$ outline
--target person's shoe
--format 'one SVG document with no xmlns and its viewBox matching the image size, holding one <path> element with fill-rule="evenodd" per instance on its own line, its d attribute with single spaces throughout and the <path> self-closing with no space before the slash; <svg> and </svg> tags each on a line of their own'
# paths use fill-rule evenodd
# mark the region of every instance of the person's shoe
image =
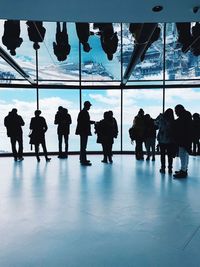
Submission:
<svg viewBox="0 0 200 267">
<path fill-rule="evenodd" d="M 46 162 L 48 162 L 52 159 L 47 157 L 46 160 Z"/>
<path fill-rule="evenodd" d="M 93 164 L 91 162 L 85 161 L 86 162 L 81 162 L 81 165 L 84 166 L 91 166 Z"/>
<path fill-rule="evenodd" d="M 62 155 L 58 155 L 58 158 L 63 158 Z"/>
<path fill-rule="evenodd" d="M 22 157 L 18 158 L 18 161 L 23 161 L 24 159 L 25 158 Z"/>
<path fill-rule="evenodd" d="M 181 170 L 180 172 L 173 175 L 173 178 L 176 179 L 186 178 L 188 174 L 187 175 L 187 171 L 183 171 Z"/>
<path fill-rule="evenodd" d="M 150 159 L 149 155 L 148 157 L 147 155 L 146 161 L 149 161 Z"/>
<path fill-rule="evenodd" d="M 110 155 L 108 158 L 110 163 L 113 163 L 112 157 Z"/>
<path fill-rule="evenodd" d="M 160 170 L 161 171 L 159 172 L 164 174 L 165 172 L 165 168 L 161 168 Z"/>
<path fill-rule="evenodd" d="M 152 160 L 153 161 L 155 161 L 155 157 L 153 155 Z"/>
<path fill-rule="evenodd" d="M 40 158 L 38 157 L 36 157 L 38 162 L 40 162 Z"/>
<path fill-rule="evenodd" d="M 17 157 L 14 157 L 14 161 L 17 161 Z"/>
<path fill-rule="evenodd" d="M 108 163 L 108 161 L 103 159 L 101 162 L 106 163 Z"/>
</svg>

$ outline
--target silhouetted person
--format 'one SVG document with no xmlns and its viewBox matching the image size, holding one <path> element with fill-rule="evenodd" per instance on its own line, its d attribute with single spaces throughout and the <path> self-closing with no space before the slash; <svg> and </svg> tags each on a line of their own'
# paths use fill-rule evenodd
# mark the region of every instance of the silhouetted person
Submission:
<svg viewBox="0 0 200 267">
<path fill-rule="evenodd" d="M 144 26 L 146 27 L 150 25 L 151 27 L 151 23 L 130 23 L 129 28 L 129 30 L 133 36 L 135 40 L 135 44 L 137 45 L 141 45 L 147 43 L 148 41 L 148 43 L 142 55 L 141 56 L 141 61 L 143 61 L 145 57 L 145 55 L 148 49 L 153 43 L 159 39 L 161 30 L 159 26 L 156 27 L 149 40 L 148 36 L 148 32 L 144 31 Z"/>
<path fill-rule="evenodd" d="M 192 153 L 194 156 L 199 155 L 200 155 L 200 141 L 199 143 L 200 135 L 200 115 L 197 113 L 195 113 L 191 116 L 193 117 L 192 126 L 193 127 L 192 132 L 193 136 L 192 134 Z"/>
<path fill-rule="evenodd" d="M 185 53 L 190 49 L 190 45 L 192 44 L 191 25 L 191 23 L 176 23 L 176 25 L 178 33 L 178 41 L 182 46 L 182 52 Z"/>
<path fill-rule="evenodd" d="M 190 112 L 186 111 L 184 107 L 180 104 L 175 107 L 175 112 L 178 118 L 178 119 L 175 120 L 175 129 L 174 131 L 175 141 L 179 148 L 179 155 L 181 163 L 181 167 L 180 171 L 176 172 L 176 174 L 174 174 L 174 178 L 186 178 L 188 174 L 187 170 L 188 170 L 189 157 L 189 153 L 191 153 L 192 135 L 192 117 Z"/>
<path fill-rule="evenodd" d="M 93 165 L 87 159 L 86 154 L 86 150 L 87 146 L 88 136 L 92 135 L 91 132 L 91 124 L 94 124 L 95 122 L 90 120 L 90 116 L 88 110 L 90 109 L 91 105 L 92 104 L 88 101 L 86 101 L 85 100 L 83 109 L 80 111 L 77 120 L 77 126 L 75 134 L 78 135 L 80 135 L 80 163 L 83 165 L 88 166 Z"/>
<path fill-rule="evenodd" d="M 144 140 L 147 153 L 147 156 L 146 160 L 149 161 L 152 154 L 152 161 L 155 161 L 155 147 L 156 135 L 156 131 L 157 127 L 155 126 L 154 121 L 149 114 L 145 114 L 147 115 L 144 115 L 145 126 L 144 133 Z"/>
<path fill-rule="evenodd" d="M 200 54 L 200 24 L 198 21 L 197 23 L 196 21 L 195 26 L 192 27 L 192 43 L 191 48 L 192 52 L 195 56 L 199 56 Z"/>
<path fill-rule="evenodd" d="M 11 55 L 14 56 L 16 55 L 16 48 L 20 47 L 21 43 L 22 45 L 23 40 L 20 36 L 20 21 L 18 20 L 8 20 L 4 22 L 4 33 L 2 37 L 2 42 L 7 48 L 7 50 L 9 50 Z"/>
<path fill-rule="evenodd" d="M 91 48 L 88 42 L 89 37 L 91 34 L 89 26 L 89 23 L 76 23 L 76 29 L 77 35 L 81 44 L 83 45 L 83 49 L 85 52 L 89 52 L 91 49 Z"/>
<path fill-rule="evenodd" d="M 133 121 L 133 126 L 135 133 L 135 140 L 136 144 L 135 151 L 136 159 L 138 160 L 142 160 L 144 159 L 143 146 L 144 139 L 145 125 L 144 113 L 143 109 L 140 109 L 138 113 L 135 117 Z"/>
<path fill-rule="evenodd" d="M 37 50 L 40 48 L 39 42 L 43 42 L 45 36 L 46 30 L 43 26 L 43 22 L 41 21 L 27 21 L 26 23 L 28 27 L 28 32 L 29 40 L 33 42 L 33 47 L 36 51 Z"/>
<path fill-rule="evenodd" d="M 72 122 L 70 114 L 68 114 L 68 110 L 67 109 L 62 107 L 63 106 L 59 106 L 58 109 L 58 111 L 55 116 L 54 124 L 58 125 L 57 129 L 59 148 L 59 153 L 58 158 L 67 158 L 68 156 L 68 142 L 70 130 L 70 125 Z M 63 154 L 62 149 L 62 142 L 64 138 L 65 146 L 65 151 Z"/>
<path fill-rule="evenodd" d="M 71 47 L 69 44 L 68 38 L 67 27 L 66 22 L 63 22 L 62 32 L 61 29 L 60 22 L 57 22 L 56 33 L 56 42 L 53 42 L 53 47 L 54 53 L 58 60 L 58 61 L 62 61 L 66 60 L 68 55 L 69 55 L 71 48 Z"/>
<path fill-rule="evenodd" d="M 111 115 L 112 114 L 108 111 L 106 112 L 104 112 L 104 119 L 99 122 L 95 124 L 95 128 L 97 135 L 97 143 L 101 143 L 102 144 L 103 154 L 103 158 L 102 162 L 104 163 L 108 163 L 108 160 L 111 164 L 113 162 L 112 157 L 112 146 L 114 142 L 114 136 L 116 139 L 117 135 L 116 130 L 113 118 Z"/>
<path fill-rule="evenodd" d="M 17 114 L 17 109 L 13 108 L 11 112 L 6 116 L 4 120 L 4 124 L 7 130 L 7 136 L 10 137 L 11 144 L 13 156 L 15 161 L 19 160 L 19 161 L 23 160 L 23 137 L 22 126 L 26 125 L 25 124 L 21 116 Z M 18 152 L 16 146 L 18 142 Z"/>
<path fill-rule="evenodd" d="M 155 121 L 155 125 L 157 126 L 159 131 L 158 132 L 157 139 L 159 143 L 160 153 L 161 166 L 160 171 L 161 173 L 165 173 L 166 161 L 166 156 L 167 154 L 168 162 L 168 171 L 171 175 L 172 171 L 173 165 L 173 157 L 177 154 L 175 142 L 174 137 L 174 120 L 175 122 L 173 110 L 169 108 L 164 113 L 159 115 L 156 119 Z"/>
<path fill-rule="evenodd" d="M 52 158 L 48 158 L 47 153 L 45 138 L 45 133 L 47 130 L 48 129 L 45 118 L 41 116 L 40 117 L 41 112 L 40 110 L 36 110 L 34 114 L 35 114 L 35 117 L 31 118 L 30 127 L 31 132 L 30 137 L 30 143 L 31 145 L 34 144 L 35 148 L 36 157 L 38 162 L 40 162 L 39 151 L 39 145 L 41 144 L 43 149 L 46 161 L 50 161 L 51 159 Z"/>
<path fill-rule="evenodd" d="M 100 34 L 101 45 L 104 51 L 107 55 L 108 60 L 112 60 L 113 59 L 113 55 L 117 50 L 118 43 L 118 39 L 117 32 L 114 32 L 114 29 L 112 23 L 95 23 L 94 26 L 99 28 L 99 36 Z"/>
</svg>

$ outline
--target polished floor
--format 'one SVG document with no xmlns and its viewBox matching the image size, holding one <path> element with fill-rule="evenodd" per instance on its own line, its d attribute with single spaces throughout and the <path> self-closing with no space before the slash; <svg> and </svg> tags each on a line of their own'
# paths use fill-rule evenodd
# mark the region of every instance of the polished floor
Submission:
<svg viewBox="0 0 200 267">
<path fill-rule="evenodd" d="M 155 162 L 136 161 L 133 155 L 115 155 L 113 164 L 101 164 L 101 155 L 89 157 L 94 165 L 90 167 L 79 166 L 78 156 L 71 156 L 67 159 L 60 160 L 53 156 L 50 163 L 45 163 L 44 158 L 38 164 L 34 157 L 28 157 L 22 162 L 14 162 L 12 158 L 0 158 L 0 267 L 6 267 L 147 267 L 200 266 L 200 157 L 190 157 L 189 178 L 175 181 L 169 174 L 161 175 L 159 171 L 160 164 L 158 155 Z M 179 169 L 179 162 L 176 158 L 174 169 Z"/>
</svg>

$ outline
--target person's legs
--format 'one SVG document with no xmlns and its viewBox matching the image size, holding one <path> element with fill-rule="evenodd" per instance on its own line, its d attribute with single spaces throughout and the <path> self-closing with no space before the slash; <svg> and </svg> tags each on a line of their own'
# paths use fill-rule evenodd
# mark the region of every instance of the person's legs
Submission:
<svg viewBox="0 0 200 267">
<path fill-rule="evenodd" d="M 86 154 L 86 150 L 88 138 L 88 135 L 80 135 L 80 162 L 82 163 L 86 163 L 87 161 Z"/>
<path fill-rule="evenodd" d="M 103 158 L 102 162 L 107 163 L 108 162 L 107 159 L 107 150 L 106 143 L 103 142 L 102 144 L 103 154 Z"/>
<path fill-rule="evenodd" d="M 11 145 L 13 156 L 15 161 L 17 161 L 18 154 L 16 148 L 16 138 L 14 137 L 10 137 Z"/>
<path fill-rule="evenodd" d="M 173 146 L 175 145 L 171 144 L 167 144 L 166 146 L 166 150 L 168 159 L 168 172 L 171 173 L 172 173 L 173 163 L 173 152 L 174 148 Z"/>
<path fill-rule="evenodd" d="M 44 139 L 41 144 L 43 149 L 46 161 L 50 161 L 51 159 L 52 158 L 48 158 L 46 144 L 45 139 Z"/>
<path fill-rule="evenodd" d="M 147 160 L 151 159 L 150 158 L 151 153 L 150 152 L 150 138 L 148 138 L 145 140 L 145 144 L 147 155 L 146 161 Z"/>
<path fill-rule="evenodd" d="M 68 156 L 68 145 L 69 135 L 67 134 L 64 135 L 65 147 L 65 153 L 64 157 L 67 158 Z"/>
<path fill-rule="evenodd" d="M 155 138 L 151 138 L 150 149 L 151 147 L 152 155 L 152 161 L 155 161 L 155 140 L 156 142 Z"/>
<path fill-rule="evenodd" d="M 112 157 L 112 142 L 109 142 L 107 145 L 107 153 L 110 164 L 111 163 L 113 162 Z"/>
<path fill-rule="evenodd" d="M 62 157 L 62 134 L 58 134 L 58 140 L 59 152 L 58 158 L 59 156 L 59 158 Z"/>
<path fill-rule="evenodd" d="M 35 144 L 35 151 L 36 157 L 38 162 L 40 162 L 39 153 L 39 144 Z"/>
<path fill-rule="evenodd" d="M 189 160 L 189 154 L 184 147 L 179 147 L 179 155 L 181 163 L 181 169 L 178 173 L 174 174 L 174 178 L 186 178 L 187 176 L 187 172 Z"/>
<path fill-rule="evenodd" d="M 23 135 L 19 136 L 17 140 L 18 142 L 19 147 L 18 150 L 18 158 L 19 160 L 23 160 L 23 136 L 21 136 Z"/>
<path fill-rule="evenodd" d="M 166 145 L 161 143 L 159 144 L 160 150 L 160 155 L 161 163 L 161 167 L 160 172 L 163 173 L 165 172 L 165 157 Z"/>
</svg>

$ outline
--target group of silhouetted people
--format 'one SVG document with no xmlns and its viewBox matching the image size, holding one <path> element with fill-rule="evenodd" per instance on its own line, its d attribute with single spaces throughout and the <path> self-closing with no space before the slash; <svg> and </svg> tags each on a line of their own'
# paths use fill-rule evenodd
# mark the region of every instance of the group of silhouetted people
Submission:
<svg viewBox="0 0 200 267">
<path fill-rule="evenodd" d="M 143 143 L 144 143 L 146 148 L 147 154 L 146 160 L 149 161 L 152 155 L 152 161 L 155 161 L 155 152 L 156 136 L 157 138 L 160 155 L 161 165 L 160 172 L 165 174 L 166 166 L 167 165 L 168 169 L 168 173 L 171 174 L 173 166 L 173 160 L 178 154 L 179 158 L 180 156 L 181 166 L 180 170 L 175 172 L 174 178 L 183 178 L 187 177 L 188 173 L 189 154 L 196 155 L 200 155 L 200 115 L 194 112 L 193 117 L 190 112 L 186 110 L 183 106 L 179 104 L 175 108 L 175 113 L 178 117 L 175 121 L 173 109 L 168 108 L 164 113 L 159 115 L 156 119 L 152 119 L 149 114 L 145 114 L 143 109 L 140 109 L 138 113 L 135 117 L 133 121 L 133 126 L 129 130 L 129 134 L 132 141 L 135 140 L 135 154 L 137 160 L 144 160 Z M 166 155 L 169 161 L 166 163 Z"/>
<path fill-rule="evenodd" d="M 180 104 L 175 107 L 175 113 L 178 118 L 174 119 L 174 111 L 170 108 L 153 120 L 149 114 L 145 114 L 143 109 L 140 109 L 138 113 L 134 118 L 132 127 L 129 130 L 129 134 L 132 141 L 135 141 L 135 155 L 137 160 L 144 160 L 143 142 L 145 144 L 147 157 L 145 159 L 155 161 L 156 139 L 157 138 L 160 155 L 161 165 L 160 172 L 164 174 L 168 166 L 168 173 L 171 174 L 173 167 L 173 158 L 179 155 L 181 163 L 181 169 L 174 174 L 174 178 L 185 178 L 188 174 L 188 170 L 189 154 L 196 155 L 200 155 L 200 116 L 197 112 L 192 115 Z M 91 134 L 91 125 L 94 124 L 95 132 L 97 136 L 97 142 L 102 145 L 103 156 L 102 163 L 113 163 L 112 154 L 112 147 L 115 139 L 118 135 L 118 126 L 111 110 L 104 112 L 103 119 L 97 122 L 90 119 L 89 109 L 92 105 L 89 101 L 85 101 L 83 108 L 78 114 L 77 123 L 75 134 L 80 136 L 80 164 L 86 166 L 91 166 L 92 164 L 87 158 L 87 148 L 88 138 Z M 13 108 L 5 118 L 4 123 L 7 130 L 7 135 L 10 139 L 14 160 L 19 161 L 23 161 L 23 140 L 22 127 L 25 124 L 21 116 L 17 114 L 17 109 Z M 57 125 L 58 145 L 58 158 L 68 158 L 68 147 L 70 130 L 70 126 L 72 122 L 71 117 L 66 108 L 59 106 L 53 123 Z M 45 118 L 41 116 L 41 111 L 36 109 L 35 116 L 31 118 L 30 127 L 30 133 L 29 133 L 31 148 L 34 144 L 36 157 L 38 162 L 40 161 L 39 152 L 39 146 L 42 146 L 46 162 L 52 159 L 48 157 L 45 139 L 45 134 L 48 128 Z M 62 147 L 64 139 L 64 152 Z M 166 155 L 168 160 L 166 162 Z"/>
<path fill-rule="evenodd" d="M 113 116 L 113 111 L 108 111 L 104 113 L 104 118 L 99 122 L 91 121 L 90 119 L 89 110 L 92 104 L 88 101 L 85 101 L 83 109 L 79 112 L 77 120 L 77 125 L 75 134 L 80 136 L 80 161 L 81 165 L 88 166 L 92 165 L 90 161 L 87 159 L 87 155 L 86 150 L 87 146 L 88 138 L 91 134 L 91 124 L 95 124 L 95 129 L 97 136 L 97 142 L 102 144 L 103 156 L 104 154 L 103 161 L 105 163 L 112 162 L 112 146 L 114 142 L 114 138 L 117 138 L 118 132 L 117 120 Z M 25 124 L 21 116 L 17 114 L 17 109 L 14 107 L 4 119 L 4 124 L 7 130 L 7 135 L 10 139 L 13 156 L 15 161 L 23 161 L 23 135 L 22 128 Z M 43 149 L 44 155 L 47 162 L 51 160 L 48 156 L 45 138 L 45 134 L 48 128 L 45 118 L 41 116 L 41 111 L 37 109 L 34 113 L 35 117 L 31 118 L 29 129 L 30 129 L 29 137 L 30 139 L 31 151 L 33 145 L 35 149 L 35 154 L 38 162 L 40 162 L 39 151 L 39 146 L 41 145 Z M 72 122 L 71 116 L 66 108 L 59 106 L 56 114 L 55 115 L 54 124 L 57 125 L 58 145 L 58 158 L 68 158 L 69 137 L 70 131 L 70 126 Z M 63 140 L 64 142 L 64 152 L 63 149 Z"/>
<path fill-rule="evenodd" d="M 98 35 L 100 36 L 101 45 L 103 50 L 106 54 L 108 59 L 111 60 L 113 59 L 113 54 L 117 51 L 118 41 L 117 32 L 114 32 L 114 29 L 112 23 L 96 23 L 93 27 L 99 29 Z M 10 52 L 11 55 L 16 56 L 16 49 L 21 46 L 23 40 L 20 36 L 21 31 L 20 28 L 20 20 L 6 20 L 4 23 L 4 32 L 2 38 L 2 42 L 7 48 Z M 68 55 L 70 54 L 71 48 L 69 41 L 67 27 L 67 22 L 56 22 L 56 31 L 55 40 L 53 43 L 53 51 L 58 61 L 62 61 L 66 60 Z M 44 41 L 46 30 L 44 26 L 42 21 L 26 21 L 29 39 L 33 44 L 33 48 L 37 51 L 40 47 L 39 43 L 41 43 Z M 80 44 L 82 44 L 84 52 L 88 52 L 92 49 L 89 43 L 89 36 L 94 35 L 94 31 L 90 31 L 90 23 L 75 23 L 77 36 L 79 40 Z"/>
</svg>

